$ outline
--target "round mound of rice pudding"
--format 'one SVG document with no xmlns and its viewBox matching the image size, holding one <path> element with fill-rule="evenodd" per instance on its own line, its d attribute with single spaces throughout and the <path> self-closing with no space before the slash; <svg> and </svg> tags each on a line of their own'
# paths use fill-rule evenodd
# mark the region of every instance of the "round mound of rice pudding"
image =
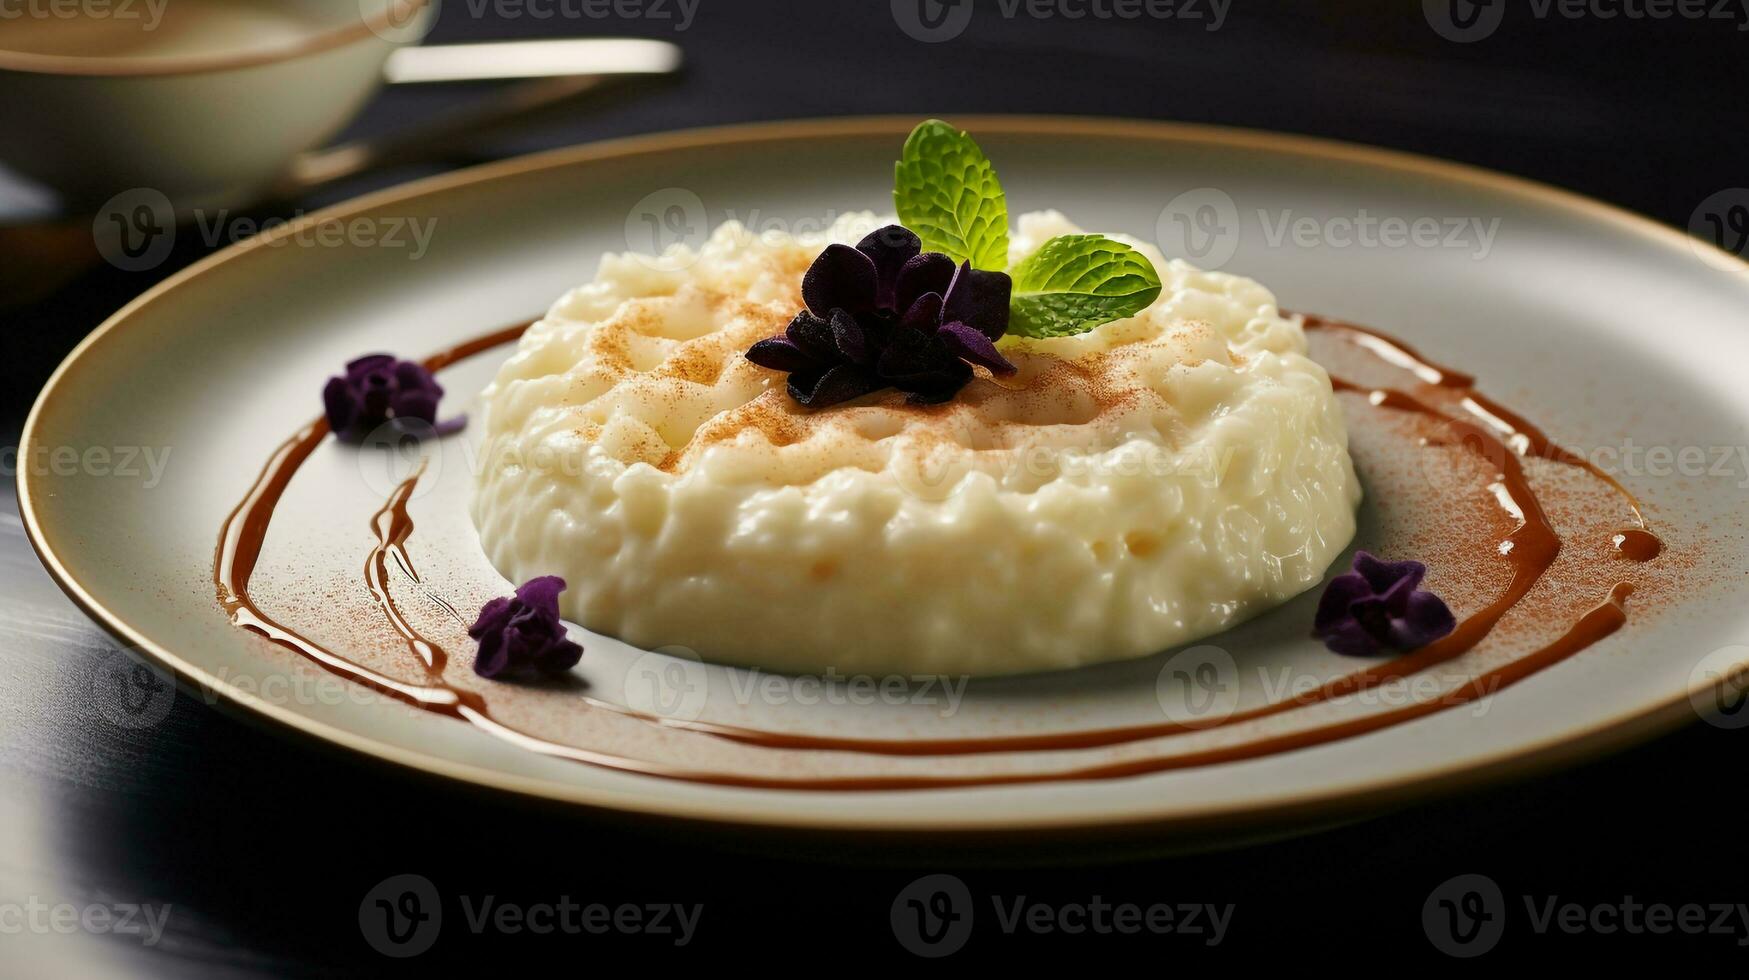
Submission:
<svg viewBox="0 0 1749 980">
<path fill-rule="evenodd" d="M 512 582 L 559 574 L 570 584 L 561 601 L 568 620 L 645 648 L 685 646 L 709 660 L 801 673 L 1001 675 L 1139 657 L 1215 633 L 1316 585 L 1353 536 L 1359 492 L 1340 409 L 1325 371 L 1307 357 L 1303 332 L 1258 282 L 1165 259 L 1152 245 L 1116 235 L 1152 260 L 1165 288 L 1145 311 L 1077 335 L 1044 339 L 1004 336 L 998 348 L 1019 370 L 998 378 L 982 370 L 948 403 L 919 406 L 892 389 L 812 412 L 788 397 L 784 376 L 743 358 L 753 343 L 781 332 L 800 308 L 801 276 L 827 242 L 853 243 L 891 219 L 851 213 L 814 239 L 752 234 L 730 221 L 697 250 L 606 255 L 594 280 L 567 293 L 526 333 L 484 394 L 484 446 L 472 512 L 487 556 Z M 1017 262 L 1052 236 L 1081 231 L 1055 211 L 1022 216 L 1010 255 Z"/>
</svg>

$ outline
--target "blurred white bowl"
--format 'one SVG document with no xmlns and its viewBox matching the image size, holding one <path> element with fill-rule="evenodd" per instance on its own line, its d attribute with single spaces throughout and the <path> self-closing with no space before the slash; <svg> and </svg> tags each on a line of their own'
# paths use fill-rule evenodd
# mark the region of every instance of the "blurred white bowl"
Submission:
<svg viewBox="0 0 1749 980">
<path fill-rule="evenodd" d="M 0 162 L 60 194 L 64 208 L 90 210 L 118 192 L 143 189 L 160 192 L 179 212 L 245 201 L 277 178 L 293 155 L 322 144 L 349 122 L 381 84 L 383 63 L 394 49 L 422 38 L 435 14 L 432 0 L 304 0 L 292 4 L 259 0 L 141 0 L 66 16 L 52 6 L 27 9 L 8 22 L 0 46 Z"/>
</svg>

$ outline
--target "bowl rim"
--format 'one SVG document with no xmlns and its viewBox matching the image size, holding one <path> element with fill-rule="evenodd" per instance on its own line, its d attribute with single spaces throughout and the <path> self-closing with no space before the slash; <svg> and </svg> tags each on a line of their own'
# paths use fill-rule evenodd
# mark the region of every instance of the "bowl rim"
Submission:
<svg viewBox="0 0 1749 980">
<path fill-rule="evenodd" d="M 256 67 L 290 60 L 339 48 L 373 36 L 386 38 L 389 31 L 409 22 L 427 8 L 435 10 L 434 0 L 389 0 L 380 13 L 337 26 L 314 29 L 289 42 L 252 50 L 216 52 L 167 57 L 147 56 L 104 56 L 43 54 L 0 48 L 0 72 L 67 77 L 163 77 L 213 73 Z"/>
</svg>

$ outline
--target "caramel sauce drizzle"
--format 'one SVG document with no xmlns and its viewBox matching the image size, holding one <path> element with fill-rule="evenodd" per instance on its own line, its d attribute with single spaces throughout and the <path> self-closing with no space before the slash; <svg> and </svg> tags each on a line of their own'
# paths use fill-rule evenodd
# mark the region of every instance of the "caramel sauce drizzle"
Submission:
<svg viewBox="0 0 1749 980">
<path fill-rule="evenodd" d="M 483 702 L 475 696 L 446 687 L 410 684 L 369 669 L 337 654 L 273 619 L 257 607 L 249 595 L 249 584 L 263 546 L 273 512 L 299 467 L 330 433 L 326 419 L 315 419 L 278 446 L 240 503 L 230 513 L 223 524 L 215 553 L 213 578 L 219 603 L 234 624 L 302 655 L 326 669 L 409 704 L 455 717 L 465 717 L 464 709 L 483 711 Z M 530 324 L 524 323 L 480 337 L 435 355 L 423 362 L 432 371 L 517 339 Z"/>
<path fill-rule="evenodd" d="M 377 536 L 377 544 L 372 550 L 365 564 L 364 575 L 367 587 L 393 629 L 404 639 L 410 649 L 422 662 L 431 676 L 440 677 L 449 657 L 443 648 L 422 636 L 410 623 L 395 602 L 388 583 L 388 560 L 392 556 L 404 575 L 415 584 L 423 584 L 404 548 L 415 527 L 407 511 L 407 505 L 425 468 L 423 458 L 411 474 L 397 486 L 383 506 L 371 517 L 371 525 Z"/>
<path fill-rule="evenodd" d="M 1476 390 L 1475 377 L 1430 360 L 1410 346 L 1375 329 L 1312 314 L 1300 314 L 1304 328 L 1335 331 L 1389 363 L 1410 371 L 1428 385 L 1460 391 L 1464 409 L 1502 435 L 1517 455 L 1542 458 L 1581 469 L 1610 486 L 1631 510 L 1636 526 L 1619 531 L 1612 540 L 1619 557 L 1638 562 L 1650 561 L 1662 552 L 1663 542 L 1650 529 L 1639 500 L 1619 480 L 1586 458 L 1559 445 L 1526 418 Z"/>
<path fill-rule="evenodd" d="M 296 471 L 329 433 L 326 423 L 318 418 L 278 447 L 242 501 L 226 518 L 215 553 L 214 578 L 219 601 L 234 624 L 293 650 L 326 669 L 414 706 L 454 717 L 528 750 L 609 769 L 714 785 L 815 790 L 885 790 L 943 788 L 1115 778 L 1257 758 L 1366 734 L 1479 699 L 1554 665 L 1618 630 L 1626 621 L 1625 601 L 1634 587 L 1622 582 L 1555 641 L 1435 698 L 1351 720 L 1205 751 L 1049 772 L 974 776 L 766 777 L 690 769 L 556 743 L 512 728 L 492 718 L 483 697 L 448 685 L 442 677 L 448 654 L 418 633 L 396 604 L 387 579 L 390 559 L 414 585 L 425 588 L 405 547 L 415 525 L 406 511 L 424 465 L 399 484 L 370 521 L 377 540 L 364 566 L 365 583 L 387 620 L 425 667 L 432 684 L 404 683 L 349 660 L 275 621 L 254 605 L 247 590 L 275 507 Z M 1329 682 L 1313 692 L 1230 715 L 1211 724 L 1172 722 L 1040 735 L 922 740 L 861 739 L 776 732 L 652 716 L 591 697 L 586 704 L 649 722 L 769 749 L 835 751 L 897 756 L 942 756 L 1096 748 L 1237 724 L 1352 694 L 1438 666 L 1473 648 L 1525 596 L 1558 557 L 1562 543 L 1524 473 L 1520 455 L 1532 455 L 1583 468 L 1607 483 L 1626 499 L 1639 526 L 1618 532 L 1614 545 L 1623 556 L 1641 562 L 1657 557 L 1663 545 L 1647 526 L 1638 502 L 1620 483 L 1585 459 L 1558 446 L 1527 420 L 1474 391 L 1474 377 L 1425 359 L 1410 346 L 1372 329 L 1307 315 L 1307 328 L 1336 330 L 1372 354 L 1436 387 L 1462 389 L 1465 410 L 1482 423 L 1448 414 L 1403 390 L 1369 388 L 1332 376 L 1334 390 L 1363 394 L 1374 407 L 1417 413 L 1436 419 L 1468 446 L 1472 441 L 1501 470 L 1489 490 L 1517 525 L 1500 543 L 1499 553 L 1512 564 L 1512 577 L 1501 594 L 1442 639 L 1411 653 Z M 529 323 L 498 331 L 425 359 L 432 371 L 517 339 Z M 456 609 L 426 588 L 426 595 L 460 620 Z"/>
<path fill-rule="evenodd" d="M 372 670 L 332 652 L 277 621 L 255 606 L 247 591 L 273 511 L 298 467 L 328 435 L 328 426 L 323 419 L 311 423 L 278 447 L 251 489 L 224 522 L 215 558 L 214 577 L 218 600 L 234 625 L 255 633 L 308 658 L 324 668 L 414 706 L 458 717 L 464 698 L 459 692 L 446 688 L 408 684 Z"/>
</svg>

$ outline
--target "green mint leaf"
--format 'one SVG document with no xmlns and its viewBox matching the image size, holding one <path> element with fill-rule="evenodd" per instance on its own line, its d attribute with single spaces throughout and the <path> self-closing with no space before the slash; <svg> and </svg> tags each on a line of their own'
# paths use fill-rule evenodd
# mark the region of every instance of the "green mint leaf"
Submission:
<svg viewBox="0 0 1749 980">
<path fill-rule="evenodd" d="M 895 166 L 894 200 L 900 223 L 919 235 L 924 251 L 944 252 L 957 262 L 969 261 L 976 270 L 1001 271 L 1007 267 L 1008 223 L 1005 197 L 992 164 L 968 134 L 934 118 L 920 124 L 912 131 Z"/>
<path fill-rule="evenodd" d="M 1052 337 L 1079 334 L 1107 322 L 1135 315 L 1153 302 L 1162 290 L 1161 280 L 1149 260 L 1129 246 L 1099 235 L 1063 235 L 1050 240 L 1012 270 L 1013 286 L 1009 332 L 1027 337 Z"/>
</svg>

